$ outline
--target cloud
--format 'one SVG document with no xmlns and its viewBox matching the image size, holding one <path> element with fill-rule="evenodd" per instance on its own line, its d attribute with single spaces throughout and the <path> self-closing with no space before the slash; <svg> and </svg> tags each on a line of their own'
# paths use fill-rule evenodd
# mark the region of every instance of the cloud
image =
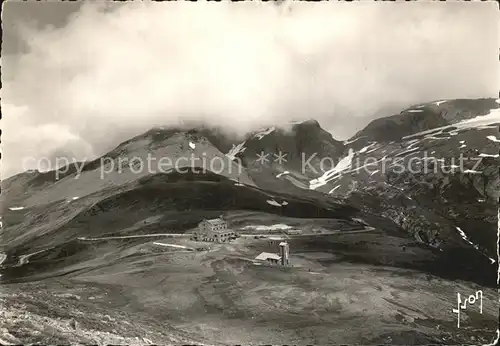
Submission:
<svg viewBox="0 0 500 346">
<path fill-rule="evenodd" d="M 493 4 L 407 3 L 403 4 L 357 3 L 296 3 L 277 6 L 261 2 L 225 3 L 154 3 L 128 2 L 113 7 L 86 3 L 70 18 L 66 26 L 37 28 L 33 23 L 19 24 L 19 34 L 28 50 L 2 60 L 5 70 L 2 103 L 4 116 L 2 144 L 4 152 L 2 170 L 4 177 L 19 171 L 20 158 L 28 156 L 52 156 L 63 151 L 79 160 L 102 154 L 124 140 L 154 126 L 175 125 L 182 121 L 194 121 L 227 128 L 240 134 L 271 124 L 290 120 L 315 118 L 338 139 L 347 139 L 383 109 L 396 109 L 412 103 L 445 98 L 497 96 L 498 87 L 498 32 L 497 11 Z M 30 134 L 16 137 L 18 133 Z"/>
</svg>

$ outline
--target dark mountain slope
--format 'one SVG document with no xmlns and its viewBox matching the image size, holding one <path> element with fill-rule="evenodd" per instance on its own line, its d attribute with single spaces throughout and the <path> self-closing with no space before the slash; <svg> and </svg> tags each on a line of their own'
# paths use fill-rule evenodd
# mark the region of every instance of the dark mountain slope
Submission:
<svg viewBox="0 0 500 346">
<path fill-rule="evenodd" d="M 382 142 L 399 141 L 404 137 L 415 133 L 435 128 L 449 125 L 478 116 L 487 115 L 491 110 L 498 107 L 495 99 L 487 98 L 485 99 L 460 99 L 434 102 L 414 106 L 403 111 L 399 114 L 374 120 L 370 123 L 362 130 L 357 133 L 351 140 L 359 138 L 364 138 L 364 140 Z"/>
<path fill-rule="evenodd" d="M 496 226 L 496 199 L 499 195 L 498 156 L 498 137 L 496 113 L 483 114 L 490 100 L 468 101 L 421 104 L 390 118 L 389 123 L 401 124 L 398 140 L 370 141 L 368 136 L 354 138 L 344 144 L 335 140 L 314 121 L 295 124 L 287 131 L 275 128 L 252 134 L 245 142 L 236 144 L 212 131 L 179 131 L 175 129 L 154 129 L 121 144 L 106 156 L 115 166 L 102 178 L 98 169 L 85 171 L 78 179 L 73 173 L 54 182 L 40 178 L 49 176 L 37 173 L 25 173 L 7 182 L 7 196 L 16 191 L 30 191 L 28 195 L 16 193 L 11 201 L 22 202 L 25 209 L 8 211 L 4 221 L 7 252 L 11 258 L 46 248 L 48 244 L 58 246 L 79 237 L 119 234 L 184 232 L 204 217 L 213 217 L 226 210 L 254 210 L 287 217 L 352 219 L 360 217 L 372 227 L 383 227 L 393 234 L 408 235 L 431 249 L 444 252 L 441 256 L 472 251 L 484 262 L 494 261 Z M 150 154 L 171 159 L 208 154 L 229 160 L 229 167 L 242 168 L 242 172 L 225 170 L 218 175 L 208 171 L 198 174 L 191 170 L 181 173 L 168 169 L 162 173 L 134 173 L 126 160 L 119 165 L 121 159 L 134 156 L 143 158 Z M 473 160 L 464 163 L 456 173 L 449 169 L 457 166 L 459 155 L 481 159 L 477 166 Z M 450 125 L 433 128 L 438 123 L 428 122 L 439 113 Z M 215 147 L 207 137 L 212 135 L 222 149 L 232 148 L 225 154 Z M 261 150 L 268 154 L 268 162 L 256 162 Z M 304 159 L 314 155 L 316 160 L 310 160 L 307 169 L 303 169 Z M 279 151 L 285 154 L 283 162 L 276 162 Z M 333 168 L 320 164 L 326 157 Z M 138 225 L 149 217 L 157 221 Z M 458 109 L 458 105 L 472 105 L 470 109 Z M 391 132 L 386 128 L 381 128 L 380 133 Z"/>
<path fill-rule="evenodd" d="M 69 241 L 78 237 L 92 237 L 127 234 L 127 228 L 137 235 L 137 229 L 129 228 L 138 222 L 149 217 L 160 218 L 149 227 L 142 227 L 140 232 L 153 233 L 182 233 L 193 227 L 206 216 L 215 217 L 224 211 L 237 210 L 245 210 L 265 212 L 282 216 L 305 218 L 335 218 L 349 220 L 359 215 L 357 209 L 345 204 L 339 204 L 323 195 L 316 193 L 314 198 L 287 194 L 279 194 L 239 184 L 223 176 L 208 172 L 199 172 L 190 169 L 184 173 L 175 172 L 148 176 L 128 185 L 100 195 L 94 194 L 71 203 L 60 202 L 21 211 L 24 217 L 16 222 L 11 222 L 14 212 L 10 212 L 5 221 L 4 240 L 5 252 L 12 258 L 42 250 Z M 30 233 L 22 229 L 38 227 Z"/>
<path fill-rule="evenodd" d="M 378 201 L 370 210 L 390 218 L 422 242 L 440 248 L 453 247 L 459 244 L 468 247 L 476 248 L 492 261 L 496 261 L 497 201 L 500 196 L 499 157 L 499 132 L 500 118 L 497 101 L 490 99 L 474 100 L 452 100 L 415 106 L 395 116 L 378 119 L 345 144 L 352 153 L 350 157 L 345 156 L 346 164 L 330 173 L 326 172 L 322 178 L 315 182 L 314 189 L 333 196 L 345 197 L 361 209 L 367 206 L 367 201 L 374 198 Z M 439 127 L 445 121 L 447 125 Z M 354 201 L 354 194 L 358 195 Z"/>
<path fill-rule="evenodd" d="M 322 160 L 334 165 L 342 155 L 345 149 L 343 143 L 334 139 L 330 133 L 321 128 L 320 124 L 313 119 L 299 123 L 271 127 L 262 131 L 254 133 L 248 136 L 247 140 L 241 143 L 235 152 L 234 156 L 243 163 L 252 179 L 260 187 L 276 191 L 286 191 L 301 194 L 300 190 L 307 189 L 310 181 L 321 173 L 321 164 Z M 264 155 L 263 160 L 259 159 L 260 155 Z"/>
<path fill-rule="evenodd" d="M 304 122 L 290 125 L 290 128 L 273 127 L 257 133 L 252 134 L 250 138 L 246 140 L 244 145 L 246 149 L 239 156 L 243 161 L 245 165 L 250 165 L 256 159 L 258 154 L 262 152 L 271 154 L 268 157 L 271 162 L 275 161 L 276 157 L 272 154 L 278 155 L 280 151 L 287 154 L 281 168 L 288 170 L 302 172 L 302 167 L 301 163 L 304 157 L 317 156 L 319 159 L 326 156 L 336 159 L 341 156 L 344 150 L 344 146 L 341 142 L 334 139 L 330 133 L 322 129 L 319 123 L 314 120 L 309 120 Z"/>
<path fill-rule="evenodd" d="M 191 128 L 186 126 L 181 127 L 168 127 L 154 128 L 144 133 L 123 142 L 114 149 L 101 157 L 86 164 L 83 169 L 84 171 L 93 170 L 99 167 L 104 159 L 109 159 L 114 160 L 124 154 L 133 143 L 146 140 L 148 149 L 156 149 L 161 148 L 168 139 L 176 135 L 185 134 L 187 139 L 191 139 L 195 142 L 205 139 L 209 141 L 213 146 L 223 153 L 227 153 L 235 143 L 236 145 L 239 139 L 235 136 L 232 136 L 219 129 L 200 126 Z"/>
<path fill-rule="evenodd" d="M 120 192 L 113 193 L 91 204 L 84 204 L 85 197 L 80 202 L 79 209 L 69 211 L 67 206 L 55 203 L 44 208 L 30 209 L 31 219 L 44 212 L 49 218 L 36 220 L 39 228 L 45 224 L 45 232 L 31 233 L 31 237 L 21 236 L 16 238 L 15 233 L 24 227 L 22 223 L 13 229 L 6 228 L 7 239 L 13 240 L 6 244 L 7 259 L 4 263 L 4 280 L 21 280 L 24 275 L 38 275 L 74 267 L 81 271 L 87 266 L 94 266 L 94 257 L 98 263 L 104 263 L 111 250 L 120 251 L 137 243 L 132 239 L 118 241 L 116 250 L 105 243 L 82 243 L 77 240 L 82 237 L 125 236 L 158 233 L 182 233 L 196 226 L 199 221 L 206 217 L 215 217 L 225 212 L 243 210 L 269 213 L 281 217 L 314 219 L 323 218 L 344 220 L 345 225 L 363 228 L 363 223 L 369 224 L 377 231 L 372 235 L 362 236 L 356 243 L 345 249 L 336 249 L 337 245 L 332 247 L 333 253 L 344 253 L 345 261 L 399 266 L 428 272 L 448 278 L 460 278 L 491 286 L 494 281 L 494 271 L 486 258 L 476 251 L 465 248 L 458 243 L 451 244 L 442 251 L 422 248 L 410 240 L 407 234 L 394 223 L 383 218 L 387 214 L 378 215 L 381 200 L 375 196 L 369 200 L 366 195 L 352 194 L 362 199 L 351 198 L 352 203 L 365 205 L 364 210 L 360 211 L 348 205 L 337 204 L 326 196 L 318 195 L 314 198 L 270 192 L 247 186 L 242 186 L 222 176 L 211 173 L 188 173 L 159 174 L 141 179 Z M 374 244 L 385 237 L 387 241 L 405 244 L 411 248 L 417 247 L 407 253 L 398 245 L 384 244 L 378 251 L 360 250 L 373 239 Z M 27 254 L 31 254 L 21 267 L 14 266 Z M 314 246 L 306 243 L 319 241 L 306 239 L 296 246 Z M 58 219 L 57 223 L 51 222 L 54 218 Z M 398 254 L 388 255 L 397 250 Z M 450 269 L 452 263 L 456 266 Z"/>
<path fill-rule="evenodd" d="M 187 130 L 172 128 L 164 129 L 156 128 L 122 143 L 113 150 L 99 158 L 87 163 L 74 163 L 56 170 L 48 172 L 27 172 L 11 177 L 2 183 L 2 194 L 1 199 L 4 207 L 21 206 L 26 207 L 61 200 L 69 200 L 82 197 L 110 187 L 127 184 L 148 175 L 196 166 L 219 173 L 230 178 L 249 185 L 254 185 L 247 173 L 245 168 L 225 155 L 232 143 L 224 133 L 213 129 Z"/>
</svg>

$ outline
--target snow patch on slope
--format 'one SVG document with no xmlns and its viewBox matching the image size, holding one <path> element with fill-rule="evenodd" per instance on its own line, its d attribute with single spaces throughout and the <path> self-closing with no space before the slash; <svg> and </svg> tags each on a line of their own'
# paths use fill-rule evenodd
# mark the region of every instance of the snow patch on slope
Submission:
<svg viewBox="0 0 500 346">
<path fill-rule="evenodd" d="M 500 143 L 500 139 L 499 139 L 496 137 L 492 135 L 488 136 L 486 138 L 494 142 L 496 142 Z"/>
<path fill-rule="evenodd" d="M 332 193 L 342 185 L 338 185 L 336 186 L 327 193 L 331 194 Z"/>
<path fill-rule="evenodd" d="M 360 151 L 359 149 L 359 153 L 364 153 L 373 146 L 377 144 L 376 143 L 373 143 L 369 144 L 370 145 L 363 147 Z"/>
<path fill-rule="evenodd" d="M 483 115 L 477 116 L 471 119 L 464 120 L 453 125 L 459 129 L 466 129 L 486 125 L 490 125 L 496 123 L 500 123 L 500 109 L 492 109 L 487 115 Z"/>
<path fill-rule="evenodd" d="M 453 135 L 458 134 L 457 130 L 462 130 L 474 128 L 481 128 L 486 127 L 490 125 L 500 123 L 500 109 L 492 109 L 487 115 L 483 115 L 477 116 L 473 118 L 464 120 L 452 125 L 458 129 L 453 131 Z M 432 135 L 442 134 L 443 130 L 449 127 L 449 125 L 439 127 L 423 131 L 403 137 L 403 139 L 408 139 L 424 135 L 425 138 L 434 139 L 444 139 L 442 138 L 433 138 Z"/>
<path fill-rule="evenodd" d="M 479 157 L 487 157 L 498 158 L 499 156 L 499 154 L 492 155 L 492 154 L 481 153 L 480 152 Z"/>
<path fill-rule="evenodd" d="M 419 143 L 421 141 L 418 139 L 413 139 L 415 140 L 411 140 L 405 144 L 407 144 L 407 147 L 406 148 L 408 149 L 413 146 Z"/>
<path fill-rule="evenodd" d="M 245 230 L 249 230 L 264 231 L 285 230 L 292 229 L 292 227 L 288 225 L 284 224 L 276 224 L 268 226 L 266 225 L 259 225 L 251 226 L 253 225 L 246 226 L 241 229 Z"/>
<path fill-rule="evenodd" d="M 456 228 L 458 232 L 464 240 L 465 241 L 469 244 L 473 246 L 476 250 L 479 250 L 479 247 L 475 244 L 472 243 L 467 237 L 465 233 L 460 227 L 456 226 Z M 491 263 L 495 263 L 495 260 L 487 256 L 483 253 L 481 253 L 490 259 Z"/>
<path fill-rule="evenodd" d="M 271 127 L 256 134 L 255 134 L 253 138 L 258 138 L 260 140 L 265 136 L 275 131 L 275 127 L 273 126 Z"/>
<path fill-rule="evenodd" d="M 346 145 L 350 144 L 366 136 L 362 136 L 357 138 L 356 138 L 352 140 L 349 140 L 343 141 L 343 144 Z"/>
<path fill-rule="evenodd" d="M 245 151 L 246 149 L 247 148 L 243 145 L 247 142 L 243 142 L 237 145 L 233 145 L 229 152 L 225 155 L 232 160 L 234 160 L 237 155 Z"/>
<path fill-rule="evenodd" d="M 321 177 L 314 179 L 309 182 L 310 188 L 312 191 L 319 187 L 324 185 L 331 180 L 335 178 L 335 174 L 336 175 L 352 167 L 352 160 L 354 156 L 354 149 L 349 149 L 348 155 L 341 159 L 334 168 L 324 173 Z"/>
<path fill-rule="evenodd" d="M 271 205 L 279 207 L 284 206 L 288 204 L 289 203 L 285 201 L 281 203 L 278 202 L 273 199 L 269 200 L 266 201 L 266 202 Z"/>
<path fill-rule="evenodd" d="M 276 175 L 276 178 L 280 178 L 281 176 L 289 174 L 289 171 L 285 171 Z"/>
<path fill-rule="evenodd" d="M 21 210 L 25 208 L 23 207 L 10 207 L 9 210 L 14 211 Z"/>
</svg>

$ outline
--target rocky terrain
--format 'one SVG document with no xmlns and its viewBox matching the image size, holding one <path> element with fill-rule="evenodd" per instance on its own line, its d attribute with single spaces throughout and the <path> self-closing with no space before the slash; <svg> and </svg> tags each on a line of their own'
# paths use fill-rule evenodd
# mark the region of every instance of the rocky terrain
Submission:
<svg viewBox="0 0 500 346">
<path fill-rule="evenodd" d="M 263 137 L 244 142 L 240 154 L 254 180 L 269 189 L 297 191 L 296 187 L 318 191 L 337 197 L 345 198 L 351 203 L 363 210 L 380 213 L 394 221 L 418 240 L 435 247 L 442 248 L 471 240 L 493 262 L 496 256 L 497 202 L 500 196 L 499 155 L 499 137 L 500 112 L 498 100 L 492 99 L 472 100 L 445 100 L 412 106 L 399 114 L 375 120 L 349 140 L 341 143 L 326 135 L 317 122 L 307 122 L 300 124 L 311 132 L 313 140 L 307 141 L 307 148 L 303 149 L 297 125 L 287 132 L 273 128 L 263 131 Z M 256 153 L 263 151 L 272 155 L 280 151 L 293 153 L 286 156 L 287 163 L 280 164 L 271 160 L 262 165 L 255 161 Z M 295 153 L 297 148 L 306 153 L 301 161 Z"/>
<path fill-rule="evenodd" d="M 217 344 L 254 343 L 447 344 L 491 343 L 497 336 L 498 307 L 497 282 L 499 169 L 500 117 L 498 99 L 446 100 L 414 105 L 393 116 L 375 120 L 347 141 L 337 141 L 314 120 L 280 125 L 249 134 L 243 139 L 222 131 L 191 125 L 180 128 L 156 128 L 118 145 L 116 149 L 91 162 L 73 163 L 54 172 L 25 172 L 2 181 L 1 294 L 0 343 L 161 344 L 168 343 Z M 201 219 L 222 215 L 242 237 L 229 244 L 196 243 L 188 235 Z M 277 252 L 277 242 L 285 239 L 291 244 L 291 268 L 269 266 L 253 260 L 261 251 Z M 467 296 L 479 290 L 483 291 L 483 312 L 474 305 L 461 313 L 461 327 L 457 328 L 456 293 Z M 138 167 L 149 159 L 157 170 Z M 223 162 L 218 168 L 206 164 L 213 161 Z M 266 153 L 268 161 L 257 159 Z"/>
<path fill-rule="evenodd" d="M 249 185 L 255 185 L 251 180 L 243 167 L 234 162 L 206 138 L 219 137 L 209 130 L 196 130 L 155 128 L 118 145 L 114 150 L 90 162 L 71 162 L 66 166 L 54 171 L 43 172 L 33 171 L 20 174 L 10 178 L 2 182 L 2 201 L 8 201 L 8 205 L 33 206 L 63 200 L 70 200 L 119 186 L 126 185 L 151 174 L 162 173 L 182 170 L 186 167 L 199 167 L 200 171 L 216 171 L 217 173 Z M 227 149 L 228 144 L 222 144 L 224 137 L 218 141 L 212 140 L 223 150 Z"/>
</svg>

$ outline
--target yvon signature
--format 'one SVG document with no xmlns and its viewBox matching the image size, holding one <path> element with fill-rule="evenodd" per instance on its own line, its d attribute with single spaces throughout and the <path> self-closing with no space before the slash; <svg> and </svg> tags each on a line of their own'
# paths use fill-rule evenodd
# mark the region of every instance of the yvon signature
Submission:
<svg viewBox="0 0 500 346">
<path fill-rule="evenodd" d="M 462 310 L 466 310 L 467 306 L 467 304 L 472 305 L 476 303 L 479 299 L 479 308 L 481 315 L 482 313 L 482 303 L 483 295 L 481 290 L 479 290 L 475 292 L 475 294 L 471 295 L 466 299 L 462 300 L 461 294 L 457 292 L 457 308 L 452 310 L 454 314 L 456 312 L 458 316 L 457 321 L 457 327 L 460 328 L 460 311 Z"/>
</svg>

